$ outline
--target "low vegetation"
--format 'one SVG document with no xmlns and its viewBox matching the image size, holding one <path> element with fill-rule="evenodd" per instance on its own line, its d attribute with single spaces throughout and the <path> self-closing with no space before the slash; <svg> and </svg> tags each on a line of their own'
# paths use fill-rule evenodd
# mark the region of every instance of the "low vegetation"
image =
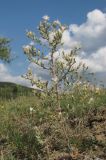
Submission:
<svg viewBox="0 0 106 160">
<path fill-rule="evenodd" d="M 61 95 L 61 110 L 58 110 L 56 104 L 51 95 L 45 98 L 46 97 L 31 96 L 33 97 L 24 96 L 20 96 L 13 99 L 1 100 L 0 103 L 0 155 L 1 160 L 64 160 L 73 160 L 100 159 L 105 160 L 106 158 L 105 149 L 106 151 L 106 89 L 98 89 L 92 90 L 85 86 L 81 87 L 81 89 L 78 85 L 74 92 Z"/>
</svg>

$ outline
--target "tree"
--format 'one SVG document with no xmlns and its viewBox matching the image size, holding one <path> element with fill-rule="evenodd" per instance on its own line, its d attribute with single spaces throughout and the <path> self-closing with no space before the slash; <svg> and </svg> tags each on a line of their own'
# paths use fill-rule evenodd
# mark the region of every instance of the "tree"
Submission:
<svg viewBox="0 0 106 160">
<path fill-rule="evenodd" d="M 10 41 L 9 39 L 0 37 L 0 59 L 6 62 L 10 62 L 10 56 L 11 50 L 9 45 Z"/>
<path fill-rule="evenodd" d="M 27 31 L 26 35 L 31 41 L 32 42 L 28 45 L 23 46 L 24 53 L 25 53 L 31 63 L 33 63 L 38 66 L 47 71 L 50 75 L 51 79 L 46 81 L 43 81 L 39 79 L 39 77 L 35 79 L 31 69 L 28 69 L 28 71 L 24 77 L 25 78 L 31 81 L 31 84 L 36 86 L 44 91 L 45 93 L 54 94 L 57 100 L 58 107 L 60 107 L 60 103 L 59 98 L 60 100 L 60 94 L 63 90 L 67 90 L 72 87 L 73 84 L 81 78 L 81 67 L 83 67 L 83 71 L 87 69 L 82 63 L 77 63 L 75 58 L 78 53 L 79 48 L 77 47 L 70 49 L 67 53 L 64 49 L 64 45 L 62 42 L 62 36 L 65 30 L 67 30 L 67 26 L 66 25 L 62 25 L 59 20 L 51 22 L 50 21 L 48 16 L 44 16 L 42 20 L 39 25 L 37 34 L 31 31 Z"/>
</svg>

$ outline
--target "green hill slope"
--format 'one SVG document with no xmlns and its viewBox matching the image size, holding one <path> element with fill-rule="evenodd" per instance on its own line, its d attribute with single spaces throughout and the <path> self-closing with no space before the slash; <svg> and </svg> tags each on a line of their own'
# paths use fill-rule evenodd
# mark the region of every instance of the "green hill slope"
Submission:
<svg viewBox="0 0 106 160">
<path fill-rule="evenodd" d="M 14 83 L 6 82 L 0 82 L 0 98 L 8 98 L 6 99 L 10 98 L 14 98 L 18 96 L 28 96 L 32 95 L 32 89 L 24 86 L 19 85 Z"/>
</svg>

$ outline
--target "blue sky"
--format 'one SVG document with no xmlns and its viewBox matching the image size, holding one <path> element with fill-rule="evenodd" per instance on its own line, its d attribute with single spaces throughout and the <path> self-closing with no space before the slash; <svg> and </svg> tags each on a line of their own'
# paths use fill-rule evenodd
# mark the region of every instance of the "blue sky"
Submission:
<svg viewBox="0 0 106 160">
<path fill-rule="evenodd" d="M 18 56 L 18 58 L 8 65 L 4 64 L 2 66 L 4 65 L 5 69 L 9 71 L 9 75 L 10 74 L 14 76 L 17 76 L 24 73 L 27 70 L 28 62 L 25 57 L 22 50 L 22 46 L 27 43 L 27 39 L 25 35 L 25 30 L 28 29 L 35 30 L 35 32 L 38 25 L 43 15 L 49 15 L 51 18 L 51 20 L 59 19 L 62 23 L 64 23 L 68 25 L 75 24 L 79 25 L 79 26 L 87 21 L 87 14 L 92 11 L 96 9 L 100 10 L 102 13 L 106 12 L 106 0 L 41 0 L 8 0 L 0 0 L 0 36 L 7 37 L 11 39 L 12 39 L 11 45 L 13 53 Z M 75 41 L 75 36 L 74 39 Z M 1 80 L 4 78 L 0 79 Z"/>
</svg>

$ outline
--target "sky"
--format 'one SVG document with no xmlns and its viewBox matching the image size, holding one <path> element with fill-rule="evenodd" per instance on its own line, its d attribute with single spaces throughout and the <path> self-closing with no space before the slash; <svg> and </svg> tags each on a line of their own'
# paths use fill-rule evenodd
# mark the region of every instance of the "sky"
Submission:
<svg viewBox="0 0 106 160">
<path fill-rule="evenodd" d="M 77 58 L 86 62 L 90 69 L 96 73 L 100 80 L 103 80 L 106 85 L 106 0 L 41 0 L 4 0 L 0 0 L 0 37 L 6 37 L 11 39 L 11 45 L 13 56 L 14 57 L 16 56 L 17 58 L 13 60 L 10 64 L 6 64 L 0 61 L 0 81 L 9 81 L 18 83 L 22 84 L 26 84 L 28 83 L 19 76 L 26 72 L 29 65 L 28 61 L 23 52 L 22 46 L 28 43 L 25 33 L 26 29 L 32 30 L 36 32 L 37 31 L 37 27 L 41 19 L 45 15 L 47 15 L 53 20 L 59 19 L 63 24 L 67 24 L 70 28 L 63 34 L 63 41 L 65 44 L 65 49 L 69 49 L 75 45 L 81 44 L 82 48 L 82 56 Z M 36 69 L 38 76 L 46 76 L 42 72 Z"/>
</svg>

